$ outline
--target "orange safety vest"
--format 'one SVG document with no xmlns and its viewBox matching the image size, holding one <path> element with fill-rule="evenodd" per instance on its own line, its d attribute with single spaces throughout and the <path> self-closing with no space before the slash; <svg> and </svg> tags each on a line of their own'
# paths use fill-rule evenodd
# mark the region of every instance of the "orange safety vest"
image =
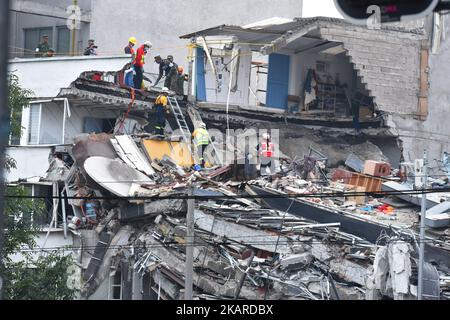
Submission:
<svg viewBox="0 0 450 320">
<path fill-rule="evenodd" d="M 273 155 L 274 146 L 272 142 L 266 142 L 268 141 L 261 143 L 261 155 L 268 158 L 272 157 Z"/>
</svg>

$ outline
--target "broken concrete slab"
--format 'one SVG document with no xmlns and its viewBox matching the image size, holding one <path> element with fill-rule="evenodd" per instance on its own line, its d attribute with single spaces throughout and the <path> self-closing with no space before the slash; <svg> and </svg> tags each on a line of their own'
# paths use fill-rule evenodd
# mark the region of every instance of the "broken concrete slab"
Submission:
<svg viewBox="0 0 450 320">
<path fill-rule="evenodd" d="M 253 229 L 234 223 L 228 222 L 216 217 L 206 214 L 199 210 L 195 210 L 194 216 L 196 226 L 203 230 L 214 234 L 217 236 L 222 237 L 244 244 L 248 244 L 248 245 L 258 249 L 273 253 L 284 253 L 286 254 L 291 253 L 290 244 L 291 241 L 287 238 L 283 236 L 278 237 L 276 234 L 272 234 L 259 230 Z"/>
<path fill-rule="evenodd" d="M 284 257 L 281 258 L 279 262 L 281 266 L 282 269 L 294 270 L 301 269 L 305 267 L 311 263 L 313 259 L 313 255 L 309 252 L 303 252 L 305 253 L 291 255 Z"/>
<path fill-rule="evenodd" d="M 90 157 L 84 162 L 84 167 L 88 175 L 101 186 L 112 193 L 120 197 L 130 197 L 130 190 L 133 185 L 137 184 L 144 185 L 142 184 L 150 185 L 155 183 L 151 179 L 142 173 L 130 167 L 118 160 L 114 160 L 103 157 Z"/>
</svg>

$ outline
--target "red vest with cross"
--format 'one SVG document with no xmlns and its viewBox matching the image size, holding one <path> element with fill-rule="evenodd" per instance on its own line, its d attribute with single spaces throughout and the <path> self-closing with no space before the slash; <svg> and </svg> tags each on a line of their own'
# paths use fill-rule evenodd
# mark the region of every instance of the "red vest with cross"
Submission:
<svg viewBox="0 0 450 320">
<path fill-rule="evenodd" d="M 273 156 L 274 148 L 274 147 L 273 143 L 268 140 L 265 140 L 261 145 L 261 155 L 265 157 L 269 158 Z"/>
</svg>

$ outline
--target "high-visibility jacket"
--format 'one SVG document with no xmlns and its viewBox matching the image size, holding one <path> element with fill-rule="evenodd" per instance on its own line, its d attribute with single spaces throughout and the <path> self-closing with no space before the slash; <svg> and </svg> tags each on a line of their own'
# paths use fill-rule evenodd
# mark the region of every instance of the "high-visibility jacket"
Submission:
<svg viewBox="0 0 450 320">
<path fill-rule="evenodd" d="M 268 141 L 265 141 L 261 143 L 261 145 L 260 154 L 265 157 L 269 158 L 273 156 L 274 150 L 274 146 L 272 142 Z"/>
<path fill-rule="evenodd" d="M 135 59 L 133 63 L 135 66 L 139 67 L 143 67 L 145 63 L 145 54 L 147 53 L 144 47 L 144 45 L 143 45 L 138 48 Z"/>
<path fill-rule="evenodd" d="M 194 131 L 193 135 L 195 142 L 196 146 L 203 145 L 208 145 L 209 143 L 209 134 L 207 130 L 203 128 L 199 128 Z"/>
</svg>

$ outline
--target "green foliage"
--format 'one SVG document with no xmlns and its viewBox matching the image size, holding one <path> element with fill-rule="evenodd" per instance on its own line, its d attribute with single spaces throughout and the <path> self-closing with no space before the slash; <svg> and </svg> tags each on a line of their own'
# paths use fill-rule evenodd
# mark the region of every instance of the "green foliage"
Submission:
<svg viewBox="0 0 450 320">
<path fill-rule="evenodd" d="M 42 200 L 27 198 L 28 194 L 24 186 L 16 186 L 6 188 L 4 217 L 5 221 L 4 253 L 1 273 L 4 281 L 4 298 L 15 300 L 50 300 L 73 299 L 75 293 L 74 289 L 70 289 L 67 284 L 69 266 L 73 265 L 72 258 L 55 253 L 40 255 L 32 254 L 41 252 L 36 247 L 35 238 L 39 229 L 31 223 L 31 213 L 35 219 L 44 212 L 45 207 Z M 11 73 L 8 78 L 9 91 L 8 104 L 10 109 L 11 123 L 9 130 L 10 134 L 15 137 L 21 137 L 21 119 L 22 109 L 28 106 L 32 92 L 20 87 L 18 77 Z M 8 171 L 16 167 L 16 161 L 10 157 L 6 157 L 5 167 Z M 14 262 L 10 256 L 20 252 L 23 259 L 19 262 Z"/>
<path fill-rule="evenodd" d="M 10 263 L 8 269 L 10 270 L 8 279 L 5 284 L 5 298 L 9 300 L 72 300 L 75 296 L 75 290 L 70 288 L 67 284 L 68 270 L 73 263 L 71 256 L 64 256 L 58 253 L 49 253 L 47 255 L 17 263 Z"/>
<path fill-rule="evenodd" d="M 9 92 L 8 99 L 8 105 L 10 109 L 10 134 L 16 137 L 20 137 L 22 129 L 21 124 L 22 109 L 28 106 L 30 99 L 33 94 L 32 90 L 25 89 L 20 86 L 18 76 L 11 72 L 8 76 L 8 88 Z"/>
<path fill-rule="evenodd" d="M 23 186 L 19 186 L 15 187 L 9 187 L 6 189 L 5 212 L 5 254 L 9 255 L 19 250 L 23 247 L 33 248 L 35 244 L 34 238 L 38 230 L 30 222 L 30 214 L 33 213 L 35 218 L 43 212 L 44 204 L 42 200 L 36 199 L 22 198 L 27 196 L 27 192 Z"/>
</svg>

